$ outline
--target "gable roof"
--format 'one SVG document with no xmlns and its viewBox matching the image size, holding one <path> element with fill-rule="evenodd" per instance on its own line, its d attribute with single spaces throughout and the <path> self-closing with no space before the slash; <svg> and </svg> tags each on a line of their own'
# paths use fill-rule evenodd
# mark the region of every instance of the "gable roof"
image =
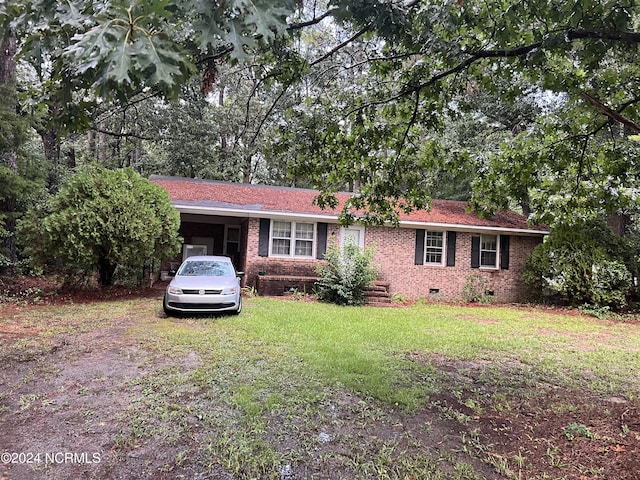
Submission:
<svg viewBox="0 0 640 480">
<path fill-rule="evenodd" d="M 339 204 L 337 209 L 322 209 L 313 203 L 319 192 L 315 190 L 285 187 L 223 182 L 208 180 L 158 176 L 151 176 L 150 181 L 166 190 L 174 206 L 182 213 L 231 216 L 242 216 L 264 218 L 305 218 L 317 221 L 337 221 L 342 206 L 351 193 L 337 193 Z M 548 234 L 547 230 L 541 227 L 529 225 L 525 216 L 512 211 L 503 211 L 498 213 L 491 219 L 480 218 L 474 214 L 467 212 L 467 203 L 462 201 L 442 200 L 433 200 L 430 211 L 421 210 L 406 214 L 400 213 L 400 226 L 408 226 L 417 228 L 429 226 L 461 230 L 487 230 L 539 235 Z"/>
</svg>

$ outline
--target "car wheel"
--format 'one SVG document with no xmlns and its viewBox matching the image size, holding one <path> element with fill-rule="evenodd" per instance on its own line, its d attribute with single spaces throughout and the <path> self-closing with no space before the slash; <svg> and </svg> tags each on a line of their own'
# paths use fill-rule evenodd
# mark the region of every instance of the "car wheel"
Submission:
<svg viewBox="0 0 640 480">
<path fill-rule="evenodd" d="M 240 296 L 239 298 L 238 307 L 237 309 L 233 311 L 233 315 L 238 315 L 241 313 L 242 307 L 242 297 Z"/>
<path fill-rule="evenodd" d="M 166 294 L 163 297 L 163 309 L 164 313 L 168 316 L 171 316 L 172 312 L 169 309 L 167 305 Z"/>
</svg>

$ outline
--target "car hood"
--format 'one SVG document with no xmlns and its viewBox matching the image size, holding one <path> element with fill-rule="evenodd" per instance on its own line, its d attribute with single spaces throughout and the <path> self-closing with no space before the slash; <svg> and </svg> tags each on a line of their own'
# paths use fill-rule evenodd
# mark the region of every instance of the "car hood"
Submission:
<svg viewBox="0 0 640 480">
<path fill-rule="evenodd" d="M 239 280 L 235 277 L 228 276 L 222 277 L 184 276 L 177 276 L 170 282 L 170 286 L 185 289 L 198 289 L 202 288 L 213 289 L 221 289 L 231 287 L 238 286 Z"/>
</svg>

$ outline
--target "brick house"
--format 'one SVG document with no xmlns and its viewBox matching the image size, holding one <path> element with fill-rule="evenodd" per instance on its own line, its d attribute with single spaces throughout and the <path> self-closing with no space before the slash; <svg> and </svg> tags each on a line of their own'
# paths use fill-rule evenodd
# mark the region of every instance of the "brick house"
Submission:
<svg viewBox="0 0 640 480">
<path fill-rule="evenodd" d="M 165 189 L 181 215 L 181 233 L 185 242 L 181 257 L 174 259 L 174 267 L 191 254 L 218 254 L 231 256 L 238 270 L 245 272 L 244 284 L 255 287 L 260 294 L 282 294 L 291 289 L 311 291 L 316 274 L 315 270 L 330 242 L 342 243 L 348 236 L 362 246 L 374 245 L 376 253 L 375 260 L 380 269 L 379 279 L 390 291 L 411 298 L 435 297 L 445 300 L 460 300 L 466 280 L 475 273 L 486 279 L 486 291 L 499 303 L 527 300 L 527 290 L 521 279 L 526 260 L 547 233 L 545 229 L 528 225 L 525 217 L 514 212 L 501 212 L 491 219 L 483 219 L 467 212 L 465 202 L 434 200 L 430 211 L 419 211 L 401 215 L 399 227 L 379 226 L 352 226 L 346 229 L 338 224 L 338 211 L 323 210 L 312 203 L 318 192 L 313 190 L 155 176 L 150 180 Z M 349 194 L 338 194 L 338 199 L 344 201 Z"/>
</svg>

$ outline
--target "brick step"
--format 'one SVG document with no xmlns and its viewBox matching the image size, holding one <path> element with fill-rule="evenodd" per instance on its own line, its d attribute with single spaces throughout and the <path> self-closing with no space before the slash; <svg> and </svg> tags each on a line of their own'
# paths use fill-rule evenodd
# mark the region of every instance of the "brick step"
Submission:
<svg viewBox="0 0 640 480">
<path fill-rule="evenodd" d="M 368 290 L 366 291 L 365 292 L 365 296 L 368 297 L 389 297 L 389 293 L 385 290 Z"/>
<path fill-rule="evenodd" d="M 381 290 L 388 291 L 390 284 L 389 282 L 381 281 L 374 281 L 372 285 L 365 287 L 365 290 Z"/>
<path fill-rule="evenodd" d="M 374 286 L 369 286 L 364 288 L 365 291 L 368 292 L 388 292 L 388 291 L 387 287 L 379 285 L 372 285 Z"/>
<path fill-rule="evenodd" d="M 366 298 L 369 301 L 380 302 L 384 302 L 391 301 L 391 299 L 390 295 L 371 296 L 367 295 Z"/>
<path fill-rule="evenodd" d="M 383 306 L 388 305 L 392 303 L 389 293 L 389 282 L 381 281 L 376 281 L 370 286 L 365 288 L 366 304 L 370 305 L 379 306 Z"/>
<path fill-rule="evenodd" d="M 384 297 L 367 297 L 365 302 L 367 305 L 380 306 L 386 305 L 390 305 L 392 302 L 391 298 L 388 296 Z"/>
</svg>

